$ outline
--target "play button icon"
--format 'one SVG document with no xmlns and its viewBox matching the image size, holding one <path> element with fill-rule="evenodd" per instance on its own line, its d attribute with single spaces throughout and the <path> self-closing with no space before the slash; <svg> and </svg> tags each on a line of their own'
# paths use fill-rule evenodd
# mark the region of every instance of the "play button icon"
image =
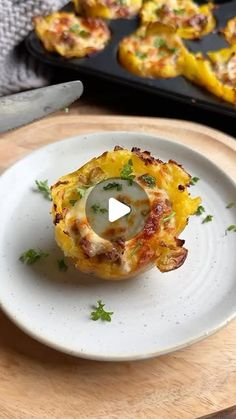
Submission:
<svg viewBox="0 0 236 419">
<path fill-rule="evenodd" d="M 133 181 L 132 184 L 128 181 L 120 178 L 108 178 L 95 185 L 88 195 L 86 202 L 86 217 L 90 226 L 95 233 L 104 239 L 111 241 L 115 241 L 119 240 L 126 241 L 134 237 L 143 229 L 149 215 L 150 209 L 150 204 L 148 196 L 145 191 L 138 182 Z"/>
<path fill-rule="evenodd" d="M 108 213 L 108 218 L 110 222 L 114 222 L 118 220 L 131 212 L 131 208 L 127 205 L 121 202 L 114 198 L 109 198 Z"/>
</svg>

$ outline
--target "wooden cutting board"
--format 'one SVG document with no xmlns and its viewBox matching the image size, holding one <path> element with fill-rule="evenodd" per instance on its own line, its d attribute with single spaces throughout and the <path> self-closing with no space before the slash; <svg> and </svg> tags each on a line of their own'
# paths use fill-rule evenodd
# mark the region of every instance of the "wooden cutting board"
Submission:
<svg viewBox="0 0 236 419">
<path fill-rule="evenodd" d="M 234 404 L 236 400 L 236 320 L 213 336 L 186 349 L 157 358 L 144 361 L 113 363 L 98 362 L 79 359 L 62 354 L 39 343 L 26 335 L 0 312 L 0 418 L 21 419 L 37 418 L 84 419 L 181 419 L 194 418 L 220 410 Z M 90 116 L 59 113 L 48 118 L 25 127 L 0 136 L 0 170 L 2 171 L 24 155 L 41 146 L 57 140 L 78 134 L 98 131 L 119 130 L 150 132 L 186 144 L 206 155 L 236 179 L 236 141 L 221 133 L 196 124 L 180 121 L 134 117 Z M 223 413 L 215 417 L 225 418 Z"/>
</svg>

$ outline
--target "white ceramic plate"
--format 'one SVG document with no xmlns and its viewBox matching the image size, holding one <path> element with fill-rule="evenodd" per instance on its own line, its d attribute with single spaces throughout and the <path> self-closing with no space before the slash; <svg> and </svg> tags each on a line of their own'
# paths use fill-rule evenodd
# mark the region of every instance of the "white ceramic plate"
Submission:
<svg viewBox="0 0 236 419">
<path fill-rule="evenodd" d="M 74 355 L 101 360 L 128 360 L 145 358 L 169 352 L 188 345 L 218 330 L 235 316 L 236 308 L 236 233 L 225 234 L 225 229 L 236 222 L 236 208 L 226 209 L 226 204 L 236 199 L 236 187 L 232 180 L 203 156 L 182 145 L 141 133 L 101 133 L 72 138 L 47 146 L 31 154 L 4 173 L 0 180 L 1 194 L 0 257 L 0 299 L 2 308 L 14 322 L 35 338 L 55 348 Z M 57 260 L 63 256 L 54 241 L 49 202 L 40 194 L 33 191 L 35 179 L 41 180 L 48 179 L 51 185 L 59 176 L 76 169 L 93 157 L 118 144 L 130 148 L 135 145 L 148 150 L 165 161 L 171 158 L 183 164 L 187 171 L 200 178 L 198 184 L 192 187 L 192 195 L 201 195 L 206 212 L 214 216 L 213 221 L 206 224 L 201 224 L 201 217 L 193 216 L 183 234 L 189 254 L 185 264 L 178 270 L 164 274 L 154 269 L 132 280 L 121 282 L 108 282 L 88 277 L 78 272 L 71 265 L 66 273 L 58 271 Z M 40 248 L 50 253 L 49 257 L 31 266 L 25 266 L 18 259 L 22 252 L 30 248 Z M 99 298 L 105 303 L 107 310 L 114 312 L 111 323 L 90 320 L 91 307 Z"/>
</svg>

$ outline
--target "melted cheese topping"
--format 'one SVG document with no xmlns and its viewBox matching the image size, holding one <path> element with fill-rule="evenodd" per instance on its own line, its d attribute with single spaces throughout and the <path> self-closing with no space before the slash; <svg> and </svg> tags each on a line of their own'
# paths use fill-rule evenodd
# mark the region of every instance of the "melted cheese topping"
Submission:
<svg viewBox="0 0 236 419">
<path fill-rule="evenodd" d="M 79 13 L 84 12 L 86 16 L 97 17 L 107 19 L 128 18 L 138 13 L 140 9 L 142 4 L 142 0 L 74 0 L 75 9 Z"/>
<path fill-rule="evenodd" d="M 36 33 L 42 42 L 45 48 L 49 51 L 54 51 L 67 58 L 78 57 L 83 57 L 94 53 L 103 49 L 107 43 L 110 37 L 110 32 L 106 24 L 102 20 L 87 18 L 80 18 L 71 13 L 62 12 L 58 12 L 45 17 L 37 17 L 34 19 L 35 29 Z"/>
<path fill-rule="evenodd" d="M 144 3 L 140 14 L 142 23 L 147 24 L 151 22 L 160 22 L 169 26 L 173 26 L 177 29 L 177 33 L 183 38 L 190 39 L 198 38 L 212 31 L 215 25 L 215 21 L 211 12 L 214 6 L 210 3 L 202 6 L 199 6 L 191 0 L 151 0 Z"/>
<path fill-rule="evenodd" d="M 190 214 L 194 214 L 200 202 L 199 198 L 192 199 L 187 192 L 190 176 L 174 162 L 164 163 L 154 158 L 147 152 L 142 152 L 135 147 L 132 152 L 122 149 L 104 153 L 100 157 L 93 159 L 77 171 L 61 178 L 52 188 L 53 207 L 52 211 L 55 227 L 55 234 L 57 242 L 67 256 L 72 258 L 74 265 L 83 272 L 95 274 L 106 279 L 123 279 L 144 271 L 155 265 L 163 272 L 176 268 L 182 265 L 187 255 L 187 251 L 183 246 L 183 241 L 176 238 L 185 227 Z M 136 182 L 141 182 L 150 200 L 150 212 L 143 228 L 136 236 L 124 242 L 106 240 L 96 234 L 91 228 L 86 217 L 85 209 L 88 196 L 91 190 L 87 185 L 93 183 L 93 187 L 103 179 L 118 177 L 123 167 L 131 158 L 133 163 L 132 167 Z M 143 184 L 143 174 L 154 177 L 157 181 L 153 188 Z M 84 186 L 87 190 L 83 197 L 79 196 L 78 190 Z"/>
<path fill-rule="evenodd" d="M 136 33 L 122 40 L 119 46 L 119 60 L 124 67 L 133 73 L 145 77 L 175 77 L 181 73 L 181 69 L 178 63 L 178 60 L 182 50 L 183 45 L 179 37 L 166 27 L 154 23 L 147 28 L 143 27 L 138 29 Z"/>
</svg>

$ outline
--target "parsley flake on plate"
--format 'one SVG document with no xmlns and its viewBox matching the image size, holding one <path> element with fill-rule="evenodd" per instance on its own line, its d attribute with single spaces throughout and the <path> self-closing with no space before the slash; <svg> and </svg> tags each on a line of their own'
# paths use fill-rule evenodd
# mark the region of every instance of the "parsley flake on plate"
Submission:
<svg viewBox="0 0 236 419">
<path fill-rule="evenodd" d="M 80 198 L 83 198 L 85 196 L 86 190 L 89 188 L 87 187 L 78 187 L 77 190 L 78 194 L 79 192 Z"/>
<path fill-rule="evenodd" d="M 42 193 L 45 198 L 49 200 L 52 200 L 51 196 L 51 192 L 49 187 L 48 185 L 48 181 L 47 179 L 43 181 L 35 180 L 35 183 L 39 192 Z"/>
<path fill-rule="evenodd" d="M 138 241 L 131 251 L 130 256 L 133 257 L 136 252 L 142 247 L 142 242 L 140 241 Z"/>
<path fill-rule="evenodd" d="M 165 40 L 162 38 L 157 37 L 157 39 L 156 37 L 153 44 L 155 48 L 167 48 L 167 44 Z"/>
<path fill-rule="evenodd" d="M 229 209 L 235 206 L 235 202 L 231 202 L 225 206 L 227 207 L 225 208 Z"/>
<path fill-rule="evenodd" d="M 198 207 L 196 211 L 195 215 L 199 216 L 203 214 L 205 212 L 205 208 L 201 205 L 199 206 Z"/>
<path fill-rule="evenodd" d="M 93 204 L 91 207 L 92 211 L 96 214 L 101 213 L 103 214 L 108 212 L 109 211 L 105 208 L 101 208 L 99 204 Z"/>
<path fill-rule="evenodd" d="M 143 182 L 144 181 L 150 188 L 154 188 L 156 185 L 156 178 L 150 175 L 146 174 L 143 175 L 141 175 L 140 178 Z"/>
<path fill-rule="evenodd" d="M 115 313 L 111 312 L 108 312 L 104 310 L 105 303 L 104 305 L 101 300 L 98 300 L 97 302 L 97 306 L 94 307 L 95 310 L 91 312 L 90 318 L 95 321 L 99 320 L 100 319 L 104 321 L 111 322 L 111 316 Z"/>
<path fill-rule="evenodd" d="M 146 59 L 148 55 L 146 54 L 148 53 L 143 53 L 139 51 L 136 51 L 135 53 L 136 57 L 140 58 L 142 60 Z"/>
<path fill-rule="evenodd" d="M 227 232 L 236 232 L 236 224 L 234 224 L 230 225 L 225 231 L 225 234 L 227 234 Z"/>
<path fill-rule="evenodd" d="M 162 223 L 164 223 L 170 220 L 175 216 L 176 212 L 174 211 L 172 211 L 168 216 L 163 218 Z"/>
<path fill-rule="evenodd" d="M 57 260 L 59 270 L 66 272 L 68 269 L 68 267 L 66 263 L 63 258 L 59 260 Z"/>
<path fill-rule="evenodd" d="M 127 163 L 125 163 L 120 173 L 120 175 L 121 179 L 126 180 L 128 180 L 130 186 L 131 184 L 132 186 L 133 180 L 135 177 L 135 175 L 133 173 L 133 163 L 132 159 L 129 159 Z"/>
<path fill-rule="evenodd" d="M 69 203 L 73 206 L 76 204 L 77 200 L 76 199 L 72 199 L 68 201 L 70 202 Z"/>
<path fill-rule="evenodd" d="M 213 218 L 213 215 L 208 215 L 203 219 L 202 224 L 209 222 L 211 222 Z"/>
<path fill-rule="evenodd" d="M 48 257 L 49 255 L 49 254 L 40 250 L 30 249 L 26 251 L 19 257 L 19 259 L 20 261 L 28 265 L 34 264 L 35 262 L 44 257 Z"/>
<path fill-rule="evenodd" d="M 70 32 L 77 33 L 80 29 L 80 25 L 79 24 L 76 24 L 72 25 L 69 29 Z"/>
<path fill-rule="evenodd" d="M 190 183 L 191 186 L 195 185 L 200 179 L 201 178 L 196 177 L 192 177 L 189 183 Z"/>
<path fill-rule="evenodd" d="M 102 188 L 105 190 L 109 190 L 116 189 L 117 191 L 121 191 L 122 189 L 122 185 L 116 182 L 111 182 L 113 183 L 108 183 L 107 185 Z"/>
<path fill-rule="evenodd" d="M 179 9 L 173 9 L 173 12 L 177 15 L 183 15 L 185 13 L 185 9 L 181 8 L 177 8 Z"/>
</svg>

